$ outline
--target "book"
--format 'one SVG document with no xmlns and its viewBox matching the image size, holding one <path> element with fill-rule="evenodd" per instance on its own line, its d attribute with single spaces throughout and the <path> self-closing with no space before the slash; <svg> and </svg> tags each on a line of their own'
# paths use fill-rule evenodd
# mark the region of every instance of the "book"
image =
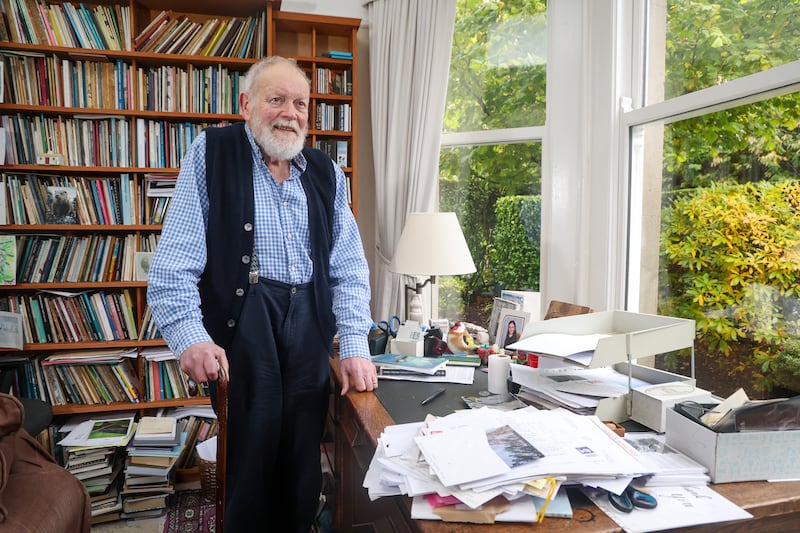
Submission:
<svg viewBox="0 0 800 533">
<path fill-rule="evenodd" d="M 50 224 L 77 224 L 77 189 L 73 187 L 48 186 L 46 189 L 47 193 L 45 217 L 45 223 Z"/>
<path fill-rule="evenodd" d="M 447 360 L 441 357 L 421 357 L 387 353 L 372 356 L 372 362 L 379 368 L 402 369 L 409 370 L 428 375 L 434 375 L 436 371 L 444 368 L 447 364 Z"/>
<path fill-rule="evenodd" d="M 481 358 L 476 355 L 469 355 L 465 353 L 456 353 L 454 354 L 443 354 L 440 356 L 448 361 L 448 365 L 461 366 L 473 366 L 477 367 L 481 365 Z"/>
<path fill-rule="evenodd" d="M 378 377 L 387 376 L 419 375 L 420 373 L 418 371 L 399 368 L 380 367 L 376 370 L 378 370 Z M 438 376 L 446 376 L 446 369 L 442 368 L 442 369 L 437 370 L 431 375 Z"/>
</svg>

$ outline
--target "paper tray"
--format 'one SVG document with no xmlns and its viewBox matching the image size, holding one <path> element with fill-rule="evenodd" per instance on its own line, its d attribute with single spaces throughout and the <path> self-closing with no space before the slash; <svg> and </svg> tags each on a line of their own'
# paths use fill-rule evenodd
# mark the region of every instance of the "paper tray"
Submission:
<svg viewBox="0 0 800 533">
<path fill-rule="evenodd" d="M 685 348 L 693 348 L 695 335 L 695 320 L 613 310 L 559 318 L 529 323 L 525 326 L 521 341 L 513 345 L 516 349 L 526 351 L 525 341 L 536 335 L 543 333 L 558 333 L 572 335 L 602 334 L 606 336 L 598 340 L 589 364 L 581 365 L 590 368 L 596 368 Z M 692 353 L 692 378 L 694 365 Z"/>
</svg>

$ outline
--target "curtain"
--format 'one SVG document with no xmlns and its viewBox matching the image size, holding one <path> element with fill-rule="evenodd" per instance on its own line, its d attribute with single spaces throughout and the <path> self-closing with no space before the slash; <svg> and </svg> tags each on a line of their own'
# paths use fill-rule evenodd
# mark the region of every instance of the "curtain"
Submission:
<svg viewBox="0 0 800 533">
<path fill-rule="evenodd" d="M 404 288 L 406 282 L 414 282 L 388 270 L 408 214 L 412 212 L 432 212 L 438 210 L 438 165 L 441 131 L 446 99 L 456 0 L 374 0 L 368 5 L 371 108 L 376 204 L 376 254 L 372 310 L 379 319 L 394 314 L 403 317 L 406 310 Z"/>
</svg>

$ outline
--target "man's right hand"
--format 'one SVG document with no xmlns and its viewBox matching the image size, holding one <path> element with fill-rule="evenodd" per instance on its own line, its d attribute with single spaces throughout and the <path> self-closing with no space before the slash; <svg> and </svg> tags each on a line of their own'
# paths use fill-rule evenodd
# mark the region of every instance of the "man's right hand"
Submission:
<svg viewBox="0 0 800 533">
<path fill-rule="evenodd" d="M 192 345 L 183 352 L 180 358 L 180 368 L 184 372 L 196 383 L 200 383 L 217 380 L 220 375 L 220 368 L 224 371 L 223 375 L 226 380 L 229 375 L 229 364 L 224 349 L 217 345 L 211 342 L 201 342 Z"/>
</svg>

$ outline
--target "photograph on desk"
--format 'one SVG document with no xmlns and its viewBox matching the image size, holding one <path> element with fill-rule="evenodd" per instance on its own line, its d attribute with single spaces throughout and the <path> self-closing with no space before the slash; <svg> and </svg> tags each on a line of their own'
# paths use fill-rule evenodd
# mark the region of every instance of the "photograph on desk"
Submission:
<svg viewBox="0 0 800 533">
<path fill-rule="evenodd" d="M 506 348 L 519 341 L 521 333 L 524 329 L 527 322 L 531 314 L 520 310 L 503 309 L 500 314 L 497 334 L 496 339 L 496 344 L 502 348 Z"/>
</svg>

